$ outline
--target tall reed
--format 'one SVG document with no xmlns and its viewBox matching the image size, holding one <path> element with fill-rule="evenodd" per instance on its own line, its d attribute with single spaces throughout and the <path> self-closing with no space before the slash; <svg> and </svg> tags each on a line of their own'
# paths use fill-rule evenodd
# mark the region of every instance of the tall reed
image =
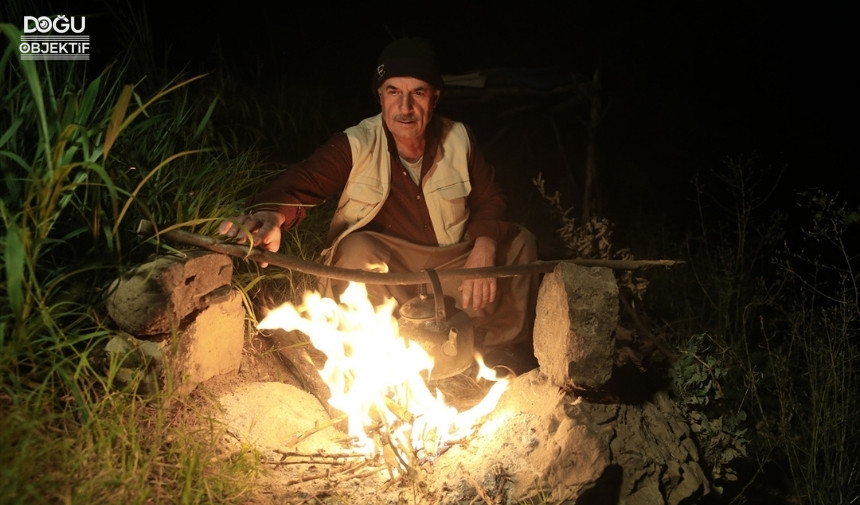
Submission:
<svg viewBox="0 0 860 505">
<path fill-rule="evenodd" d="M 101 305 L 108 285 L 121 271 L 157 249 L 134 235 L 138 218 L 205 231 L 214 229 L 220 219 L 239 211 L 242 198 L 261 177 L 255 153 L 230 151 L 213 140 L 210 119 L 216 100 L 201 101 L 188 91 L 206 77 L 177 77 L 162 85 L 146 81 L 129 60 L 118 60 L 90 79 L 75 62 L 43 62 L 19 60 L 16 53 L 21 33 L 16 26 L 0 23 L 0 35 L 9 41 L 0 60 L 0 168 L 4 178 L 0 184 L 0 246 L 3 264 L 0 280 L 0 406 L 0 503 L 240 503 L 256 468 L 252 453 L 219 460 L 216 441 L 224 433 L 215 425 L 201 431 L 200 421 L 206 415 L 185 398 L 162 399 L 156 403 L 117 390 L 114 381 L 122 359 L 107 360 L 101 349 L 115 332 Z"/>
</svg>

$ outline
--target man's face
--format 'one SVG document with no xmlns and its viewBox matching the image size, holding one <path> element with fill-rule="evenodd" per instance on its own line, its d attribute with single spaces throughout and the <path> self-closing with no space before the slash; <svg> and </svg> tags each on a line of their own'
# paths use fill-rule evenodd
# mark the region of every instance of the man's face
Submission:
<svg viewBox="0 0 860 505">
<path fill-rule="evenodd" d="M 378 90 L 383 116 L 387 126 L 397 140 L 407 141 L 422 138 L 430 118 L 441 91 L 435 89 L 425 81 L 410 77 L 394 77 L 385 80 Z"/>
</svg>

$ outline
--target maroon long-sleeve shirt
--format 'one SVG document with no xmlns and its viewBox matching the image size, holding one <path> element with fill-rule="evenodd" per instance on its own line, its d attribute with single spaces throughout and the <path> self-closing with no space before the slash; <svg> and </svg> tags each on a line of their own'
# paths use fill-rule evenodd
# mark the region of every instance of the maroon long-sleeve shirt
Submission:
<svg viewBox="0 0 860 505">
<path fill-rule="evenodd" d="M 317 205 L 328 199 L 337 197 L 344 188 L 353 165 L 350 144 L 346 134 L 341 132 L 334 135 L 306 159 L 289 167 L 273 179 L 264 190 L 250 198 L 248 203 L 252 210 L 276 210 L 285 216 L 284 229 L 295 228 L 306 216 L 307 206 Z M 363 229 L 388 234 L 422 245 L 438 245 L 422 190 L 411 178 L 401 162 L 391 133 L 385 128 L 391 159 L 391 183 L 390 194 L 377 215 Z M 470 215 L 467 227 L 468 238 L 472 241 L 481 236 L 489 237 L 500 243 L 512 237 L 515 231 L 513 225 L 507 221 L 507 198 L 494 179 L 494 169 L 484 158 L 478 148 L 472 131 L 467 128 L 471 147 L 468 160 L 471 191 L 467 199 Z M 439 122 L 434 118 L 428 125 L 426 132 L 427 138 L 421 176 L 422 181 L 435 157 L 427 153 L 435 153 L 441 143 Z"/>
</svg>

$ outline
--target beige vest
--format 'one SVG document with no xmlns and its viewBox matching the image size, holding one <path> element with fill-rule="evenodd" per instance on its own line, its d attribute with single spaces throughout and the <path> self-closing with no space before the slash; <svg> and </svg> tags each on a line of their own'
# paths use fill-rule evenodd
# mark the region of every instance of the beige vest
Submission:
<svg viewBox="0 0 860 505">
<path fill-rule="evenodd" d="M 353 166 L 332 220 L 329 235 L 331 247 L 323 252 L 327 262 L 331 260 L 331 253 L 343 237 L 371 221 L 376 215 L 387 198 L 390 190 L 391 158 L 383 125 L 382 114 L 364 120 L 355 126 L 345 130 L 351 146 Z M 470 148 L 468 135 L 464 124 L 443 118 L 442 141 L 427 175 L 422 184 L 422 190 L 430 215 L 439 246 L 451 245 L 463 241 L 469 214 L 466 200 L 471 190 L 468 168 L 468 159 Z"/>
</svg>

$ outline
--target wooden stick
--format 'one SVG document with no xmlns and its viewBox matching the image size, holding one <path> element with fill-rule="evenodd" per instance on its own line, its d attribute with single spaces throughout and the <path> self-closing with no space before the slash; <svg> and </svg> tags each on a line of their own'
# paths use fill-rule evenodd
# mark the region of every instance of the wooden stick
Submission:
<svg viewBox="0 0 860 505">
<path fill-rule="evenodd" d="M 408 424 L 412 424 L 414 421 L 414 416 L 404 407 L 400 405 L 391 399 L 385 396 L 384 401 L 385 405 L 391 413 L 395 415 L 401 422 Z"/>
<path fill-rule="evenodd" d="M 301 433 L 284 443 L 285 446 L 292 447 L 311 436 L 330 427 L 338 427 L 339 424 L 347 420 L 347 415 L 343 413 L 343 415 L 333 418 L 326 422 L 317 425 Z"/>
<path fill-rule="evenodd" d="M 426 272 L 385 273 L 335 267 L 250 247 L 227 242 L 177 229 L 167 228 L 160 231 L 151 221 L 141 220 L 137 232 L 142 235 L 158 239 L 163 238 L 171 241 L 203 248 L 220 253 L 278 266 L 287 269 L 300 271 L 307 274 L 334 279 L 372 284 L 402 285 L 425 284 L 430 280 Z M 685 262 L 676 260 L 632 260 L 578 259 L 539 261 L 528 264 L 442 270 L 435 271 L 440 278 L 496 278 L 550 272 L 560 263 L 571 263 L 583 266 L 600 267 L 621 270 L 633 270 L 645 268 L 676 266 Z"/>
<path fill-rule="evenodd" d="M 334 408 L 328 401 L 331 397 L 331 390 L 319 374 L 319 370 L 304 347 L 287 346 L 279 349 L 279 353 L 293 365 L 308 392 L 315 396 L 332 419 L 341 417 L 343 413 Z M 344 426 L 338 426 L 339 430 Z"/>
<path fill-rule="evenodd" d="M 352 459 L 369 459 L 366 455 L 359 453 L 329 453 L 321 452 L 307 453 L 274 449 L 274 452 L 281 455 L 281 462 L 288 458 L 304 458 L 310 463 L 342 464 L 339 460 Z"/>
<path fill-rule="evenodd" d="M 312 344 L 296 331 L 273 330 L 267 333 L 274 342 L 279 353 L 294 369 L 296 376 L 302 383 L 303 388 L 316 397 L 331 419 L 336 420 L 335 427 L 344 433 L 348 430 L 348 426 L 345 414 L 332 406 L 329 401 L 332 395 L 331 390 L 319 374 L 321 364 L 317 364 L 308 352 L 308 348 Z"/>
<path fill-rule="evenodd" d="M 488 505 L 496 505 L 495 499 L 491 498 L 484 488 L 473 478 L 468 474 L 464 476 L 473 487 L 480 498 Z"/>
<path fill-rule="evenodd" d="M 305 483 L 314 480 L 329 478 L 341 474 L 352 473 L 368 465 L 369 461 L 361 461 L 342 469 L 334 473 L 329 469 L 311 474 L 307 476 L 302 476 L 296 479 L 289 480 L 283 484 L 286 486 L 295 485 Z M 377 473 L 383 469 L 377 468 L 370 472 L 366 472 L 360 476 L 362 477 L 376 473 Z"/>
</svg>

